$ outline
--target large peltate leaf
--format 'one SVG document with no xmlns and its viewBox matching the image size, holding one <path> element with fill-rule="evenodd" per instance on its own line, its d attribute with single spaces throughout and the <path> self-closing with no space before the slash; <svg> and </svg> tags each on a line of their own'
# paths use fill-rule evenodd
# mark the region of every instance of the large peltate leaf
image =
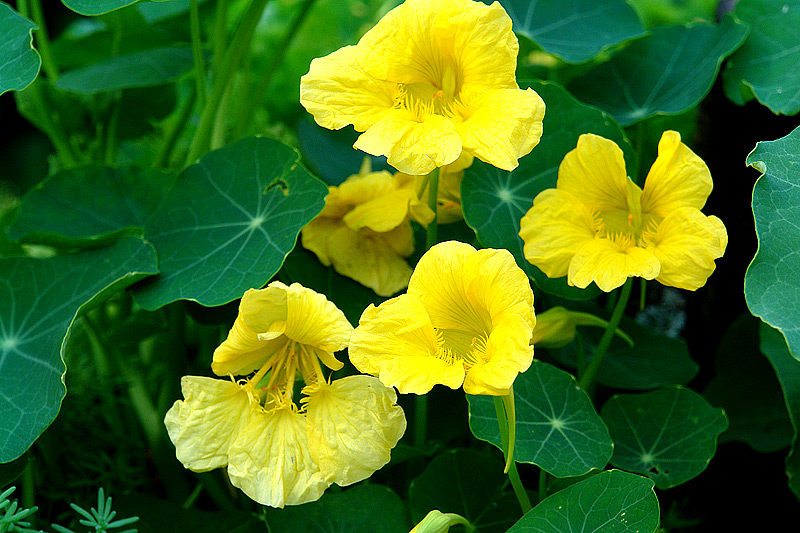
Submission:
<svg viewBox="0 0 800 533">
<path fill-rule="evenodd" d="M 20 202 L 15 221 L 9 229 L 9 236 L 14 239 L 57 246 L 97 246 L 119 237 L 121 232 L 131 231 L 141 235 L 145 222 L 175 182 L 176 176 L 154 169 L 143 170 L 130 167 L 114 168 L 96 165 L 91 165 L 61 172 L 50 177 L 31 189 Z"/>
<path fill-rule="evenodd" d="M 637 40 L 607 62 L 571 82 L 568 88 L 578 99 L 601 108 L 613 116 L 620 124 L 627 125 L 657 114 L 678 114 L 697 104 L 710 90 L 723 59 L 739 47 L 746 37 L 748 27 L 727 16 L 719 25 L 698 24 L 687 26 L 662 26 L 653 28 L 651 35 Z"/>
<path fill-rule="evenodd" d="M 796 230 L 800 222 L 800 174 L 796 171 L 800 163 L 800 126 L 786 136 L 775 141 L 759 142 L 747 158 L 747 165 L 757 168 L 763 175 L 757 180 L 753 193 L 752 206 L 759 243 L 758 250 L 746 272 L 744 288 L 746 301 L 751 312 L 782 332 L 793 355 L 800 360 L 800 256 L 797 252 L 800 247 L 800 233 Z"/>
<path fill-rule="evenodd" d="M 658 528 L 660 512 L 652 481 L 641 476 L 615 470 L 600 473 L 560 491 L 544 500 L 517 522 L 507 533 L 542 533 L 565 532 L 600 533 L 653 533 Z"/>
<path fill-rule="evenodd" d="M 77 13 L 84 15 L 100 15 L 138 2 L 140 0 L 62 0 L 62 3 Z"/>
<path fill-rule="evenodd" d="M 566 153 L 576 148 L 578 137 L 584 133 L 594 133 L 615 141 L 625 153 L 628 167 L 632 169 L 633 150 L 622 131 L 608 115 L 597 109 L 580 103 L 555 83 L 535 82 L 529 84 L 545 101 L 547 108 L 543 124 L 545 134 L 532 152 L 520 160 L 520 166 L 509 173 L 477 160 L 465 172 L 465 178 L 462 183 L 462 201 L 465 220 L 475 231 L 483 246 L 509 249 L 519 265 L 545 292 L 572 299 L 587 299 L 595 297 L 600 291 L 593 286 L 585 290 L 567 286 L 566 278 L 550 279 L 523 257 L 523 240 L 519 236 L 520 220 L 533 205 L 533 200 L 538 193 L 556 185 L 558 167 Z"/>
<path fill-rule="evenodd" d="M 624 0 L 573 0 L 569 2 L 514 0 L 501 0 L 500 2 L 511 17 L 514 31 L 534 41 L 546 51 L 562 58 L 568 62 L 577 63 L 589 60 L 605 49 L 643 34 L 644 30 L 634 9 Z"/>
<path fill-rule="evenodd" d="M 725 91 L 729 98 L 741 105 L 754 96 L 775 113 L 790 115 L 800 112 L 800 48 L 798 44 L 800 21 L 800 0 L 784 0 L 777 2 L 770 0 L 750 0 L 737 3 L 734 13 L 738 18 L 751 26 L 750 34 L 740 49 L 731 56 L 723 75 Z"/>
<path fill-rule="evenodd" d="M 21 90 L 28 86 L 37 76 L 41 63 L 41 59 L 38 53 L 32 46 L 32 30 L 37 28 L 34 23 L 20 15 L 5 3 L 0 2 L 0 94 L 10 90 Z"/>
<path fill-rule="evenodd" d="M 544 362 L 535 359 L 529 370 L 518 376 L 514 383 L 516 414 L 516 442 L 514 457 L 515 461 L 535 464 L 556 477 L 569 477 L 583 475 L 594 469 L 603 469 L 611 456 L 613 447 L 607 428 L 594 409 L 587 395 L 580 388 L 572 376 Z M 468 396 L 470 429 L 477 438 L 490 442 L 501 449 L 501 439 L 493 399 L 486 396 Z"/>
<path fill-rule="evenodd" d="M 298 154 L 294 149 L 275 140 L 264 138 L 248 138 L 208 154 L 181 174 L 176 184 L 145 226 L 145 238 L 154 244 L 158 253 L 161 274 L 133 287 L 134 297 L 142 307 L 152 310 L 179 299 L 194 300 L 206 306 L 221 305 L 240 297 L 247 289 L 262 287 L 276 273 L 295 244 L 300 229 L 322 210 L 328 188 L 298 164 Z"/>
<path fill-rule="evenodd" d="M 623 394 L 612 397 L 602 408 L 601 414 L 607 425 L 615 446 L 611 463 L 619 468 L 647 475 L 654 480 L 659 489 L 665 489 L 678 485 L 698 475 L 704 470 L 715 453 L 717 438 L 727 427 L 727 419 L 723 411 L 708 404 L 702 396 L 684 387 L 673 386 L 642 394 Z"/>
<path fill-rule="evenodd" d="M 0 462 L 8 462 L 20 456 L 55 418 L 66 391 L 63 380 L 66 369 L 62 357 L 68 333 L 80 309 L 89 302 L 95 302 L 147 275 L 157 273 L 155 253 L 149 244 L 136 237 L 123 237 L 114 246 L 70 255 L 58 256 L 47 259 L 21 258 L 0 258 L 0 390 Z"/>
</svg>

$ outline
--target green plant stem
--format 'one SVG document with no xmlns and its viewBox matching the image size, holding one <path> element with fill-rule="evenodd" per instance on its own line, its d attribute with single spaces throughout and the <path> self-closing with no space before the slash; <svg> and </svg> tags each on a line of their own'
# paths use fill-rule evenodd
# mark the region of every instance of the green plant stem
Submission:
<svg viewBox="0 0 800 533">
<path fill-rule="evenodd" d="M 197 94 L 194 86 L 189 95 L 178 110 L 178 118 L 166 129 L 165 138 L 154 161 L 153 166 L 157 168 L 163 168 L 168 167 L 176 144 L 188 121 L 192 114 Z"/>
<path fill-rule="evenodd" d="M 540 503 L 543 500 L 547 497 L 547 475 L 548 475 L 546 471 L 540 468 L 539 480 L 538 491 L 538 499 Z"/>
<path fill-rule="evenodd" d="M 194 74 L 196 90 L 199 105 L 201 109 L 205 107 L 207 90 L 206 83 L 206 68 L 204 56 L 200 22 L 199 5 L 198 0 L 190 0 L 190 25 L 191 39 L 194 62 Z"/>
<path fill-rule="evenodd" d="M 509 400 L 502 397 L 494 396 L 494 404 L 501 436 L 501 441 L 506 462 L 506 466 L 505 470 L 509 477 L 514 492 L 520 504 L 523 514 L 528 512 L 532 507 L 530 500 L 519 476 L 513 456 L 512 440 L 514 436 L 509 434 L 510 420 L 506 413 L 510 413 L 513 418 L 514 407 L 509 407 Z M 508 395 L 513 405 L 513 390 L 510 389 Z"/>
<path fill-rule="evenodd" d="M 225 55 L 222 59 L 215 58 L 215 67 L 212 80 L 212 88 L 205 106 L 203 106 L 198 127 L 187 155 L 186 164 L 187 166 L 197 160 L 208 148 L 218 108 L 223 96 L 231 83 L 243 57 L 249 49 L 253 34 L 263 11 L 269 0 L 253 0 L 241 19 Z"/>
<path fill-rule="evenodd" d="M 646 296 L 647 280 L 644 278 L 640 278 L 641 283 L 640 284 L 640 297 L 639 306 L 640 312 L 644 310 L 646 303 Z"/>
<path fill-rule="evenodd" d="M 437 202 L 438 189 L 439 167 L 430 172 L 427 178 L 428 184 L 428 207 L 432 210 L 434 215 L 432 220 L 427 224 L 426 241 L 426 249 L 429 249 L 438 242 Z"/>
<path fill-rule="evenodd" d="M 112 109 L 108 120 L 105 127 L 104 143 L 103 160 L 106 165 L 113 165 L 115 161 L 116 147 L 116 135 L 121 109 L 121 105 L 122 95 L 120 90 L 113 97 Z"/>
<path fill-rule="evenodd" d="M 415 395 L 414 428 L 414 445 L 418 447 L 422 447 L 425 445 L 427 436 L 427 421 L 428 407 L 427 394 Z"/>
<path fill-rule="evenodd" d="M 46 75 L 51 83 L 55 83 L 60 75 L 58 67 L 52 55 L 49 36 L 46 27 L 40 0 L 28 0 L 33 21 L 38 27 L 35 36 L 37 49 L 42 61 L 42 67 Z M 24 4 L 25 0 L 21 0 L 18 4 Z"/>
<path fill-rule="evenodd" d="M 586 363 L 585 350 L 582 339 L 579 332 L 576 327 L 575 339 L 574 337 L 576 355 L 577 371 L 578 375 L 582 376 L 585 370 Z"/>
<path fill-rule="evenodd" d="M 213 61 L 217 61 L 221 58 L 227 39 L 227 27 L 228 0 L 217 0 L 213 33 L 212 52 Z"/>
<path fill-rule="evenodd" d="M 599 343 L 592 356 L 588 366 L 579 380 L 579 385 L 584 391 L 588 391 L 593 381 L 611 342 L 622 317 L 630 295 L 633 282 L 633 278 L 628 278 L 624 284 L 618 297 L 610 320 Z"/>
</svg>

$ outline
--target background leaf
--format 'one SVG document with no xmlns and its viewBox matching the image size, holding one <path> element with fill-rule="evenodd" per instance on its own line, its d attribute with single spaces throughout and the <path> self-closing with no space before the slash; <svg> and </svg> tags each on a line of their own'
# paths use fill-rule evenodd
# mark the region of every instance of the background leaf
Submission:
<svg viewBox="0 0 800 533">
<path fill-rule="evenodd" d="M 501 0 L 501 5 L 505 8 L 512 20 L 515 33 L 522 35 L 534 41 L 546 51 L 572 63 L 587 61 L 609 47 L 641 35 L 644 31 L 635 10 L 625 0 L 573 0 L 569 2 L 554 2 L 519 0 Z"/>
<path fill-rule="evenodd" d="M 650 35 L 633 42 L 609 61 L 573 80 L 567 87 L 578 99 L 607 111 L 622 125 L 627 125 L 657 114 L 678 114 L 697 104 L 710 91 L 723 59 L 734 51 L 744 41 L 748 27 L 727 16 L 719 25 L 697 24 L 686 26 L 662 26 L 653 28 Z"/>
<path fill-rule="evenodd" d="M 248 138 L 210 153 L 184 171 L 173 188 L 145 226 L 145 238 L 154 244 L 159 256 L 160 275 L 133 287 L 134 297 L 142 307 L 152 310 L 179 299 L 194 300 L 206 306 L 222 305 L 240 297 L 247 289 L 262 287 L 280 268 L 287 254 L 293 249 L 300 229 L 322 210 L 328 188 L 297 163 L 298 155 L 294 149 L 275 140 L 264 138 Z"/>
<path fill-rule="evenodd" d="M 528 84 L 544 99 L 547 109 L 543 123 L 545 134 L 531 153 L 521 159 L 519 167 L 509 173 L 477 160 L 465 172 L 461 192 L 465 220 L 475 231 L 481 244 L 487 247 L 506 248 L 513 254 L 519 266 L 546 292 L 570 299 L 589 299 L 598 296 L 599 290 L 594 286 L 584 290 L 568 286 L 565 278 L 550 279 L 523 257 L 523 240 L 519 237 L 520 221 L 531 206 L 536 195 L 545 189 L 555 187 L 558 168 L 565 154 L 576 147 L 578 138 L 582 133 L 594 133 L 615 141 L 625 153 L 628 166 L 633 169 L 633 150 L 622 131 L 609 116 L 599 110 L 580 103 L 559 86 L 548 82 L 532 82 Z"/>
<path fill-rule="evenodd" d="M 135 3 L 140 0 L 62 0 L 62 3 L 77 13 L 84 15 L 100 15 L 126 6 Z"/>
<path fill-rule="evenodd" d="M 796 114 L 800 109 L 800 49 L 797 45 L 799 37 L 797 29 L 800 25 L 800 0 L 788 0 L 777 2 L 769 0 L 750 0 L 737 3 L 734 15 L 751 26 L 750 34 L 740 49 L 730 57 L 723 78 L 726 95 L 735 102 L 741 104 L 754 96 L 776 114 L 780 113 L 788 115 Z"/>
<path fill-rule="evenodd" d="M 647 475 L 654 480 L 658 488 L 665 489 L 678 485 L 696 476 L 704 470 L 715 453 L 717 438 L 727 427 L 727 420 L 723 411 L 708 404 L 703 397 L 687 388 L 676 386 L 636 395 L 630 394 L 616 395 L 606 402 L 601 411 L 614 443 L 614 453 L 610 463 L 620 468 Z"/>
<path fill-rule="evenodd" d="M 63 380 L 66 369 L 62 357 L 67 336 L 79 310 L 90 301 L 96 301 L 111 292 L 120 290 L 143 276 L 157 272 L 156 258 L 151 246 L 137 237 L 124 237 L 111 247 L 47 259 L 17 258 L 0 259 L 0 346 L 0 463 L 10 461 L 20 456 L 55 418 L 66 391 Z"/>
<path fill-rule="evenodd" d="M 41 59 L 38 53 L 32 46 L 32 30 L 37 28 L 34 23 L 20 15 L 5 3 L 0 1 L 0 94 L 10 90 L 21 90 L 28 86 L 37 76 L 41 63 Z"/>
<path fill-rule="evenodd" d="M 800 126 L 788 135 L 775 141 L 760 141 L 746 159 L 746 163 L 763 173 L 754 186 L 752 204 L 759 247 L 745 274 L 744 293 L 750 311 L 783 333 L 793 355 L 800 360 L 800 256 L 796 253 L 800 245 L 800 233 L 796 230 L 800 220 L 800 182 L 797 171 L 800 161 Z"/>
<path fill-rule="evenodd" d="M 546 363 L 534 359 L 530 369 L 518 376 L 514 383 L 516 418 L 516 443 L 514 457 L 515 461 L 535 464 L 556 477 L 569 477 L 583 475 L 594 469 L 603 469 L 611 456 L 613 447 L 607 428 L 595 411 L 587 395 L 579 387 L 573 376 Z M 479 439 L 489 442 L 502 449 L 500 434 L 492 397 L 467 395 L 469 403 L 469 422 L 472 433 Z"/>
<path fill-rule="evenodd" d="M 653 533 L 659 526 L 659 508 L 652 481 L 637 475 L 615 470 L 600 473 L 560 491 L 541 502 L 514 525 L 507 533 L 546 533 L 574 531 L 585 533 Z"/>
</svg>

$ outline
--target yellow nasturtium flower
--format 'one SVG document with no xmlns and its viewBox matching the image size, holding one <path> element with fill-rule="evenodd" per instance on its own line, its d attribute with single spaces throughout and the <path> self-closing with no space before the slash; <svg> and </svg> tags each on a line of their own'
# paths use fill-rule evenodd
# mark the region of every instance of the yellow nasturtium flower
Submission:
<svg viewBox="0 0 800 533">
<path fill-rule="evenodd" d="M 421 175 L 452 162 L 465 152 L 502 169 L 511 170 L 517 166 L 519 158 L 529 153 L 540 140 L 545 104 L 532 89 L 520 90 L 516 82 L 515 73 L 519 45 L 509 17 L 497 1 L 490 5 L 470 0 L 408 0 L 387 14 L 353 46 L 347 46 L 312 62 L 309 73 L 301 78 L 300 101 L 320 125 L 329 129 L 338 129 L 351 124 L 361 134 L 354 146 L 370 154 L 387 156 L 389 163 L 402 173 Z"/>
<path fill-rule="evenodd" d="M 437 383 L 455 389 L 463 385 L 466 394 L 506 395 L 517 374 L 526 370 L 532 362 L 533 350 L 530 341 L 534 325 L 533 296 L 528 279 L 508 251 L 491 249 L 476 250 L 468 244 L 451 241 L 435 245 L 419 260 L 409 283 L 407 293 L 386 301 L 377 307 L 370 305 L 364 312 L 351 338 L 349 349 L 350 360 L 360 371 L 377 376 L 386 386 L 396 386 L 401 393 L 425 394 Z"/>
<path fill-rule="evenodd" d="M 414 252 L 414 243 L 411 217 L 428 222 L 433 218 L 433 212 L 418 200 L 414 187 L 414 177 L 401 174 L 392 175 L 386 171 L 372 172 L 366 163 L 359 174 L 351 176 L 339 186 L 330 186 L 324 210 L 302 230 L 302 243 L 305 248 L 315 253 L 322 263 L 372 289 L 380 296 L 391 296 L 407 286 L 412 270 L 404 259 Z"/>
<path fill-rule="evenodd" d="M 728 239 L 724 225 L 717 217 L 704 215 L 701 211 L 712 189 L 712 180 L 706 164 L 681 141 L 678 132 L 665 131 L 659 141 L 657 158 L 649 172 L 642 190 L 626 174 L 623 153 L 613 141 L 591 134 L 580 135 L 577 147 L 566 155 L 559 168 L 557 188 L 544 190 L 535 198 L 533 206 L 522 219 L 520 235 L 524 241 L 524 257 L 550 277 L 567 276 L 568 284 L 584 288 L 594 281 L 601 290 L 608 292 L 622 285 L 628 277 L 637 276 L 658 281 L 665 285 L 691 290 L 702 287 L 715 268 L 715 260 L 723 255 Z"/>
<path fill-rule="evenodd" d="M 352 328 L 340 310 L 323 296 L 296 284 L 289 286 L 274 281 L 265 289 L 247 291 L 242 300 L 239 314 L 227 339 L 215 352 L 212 368 L 216 373 L 243 375 L 258 370 L 251 378 L 237 381 L 191 376 L 182 377 L 183 400 L 177 400 L 165 417 L 165 424 L 179 460 L 189 469 L 200 472 L 226 466 L 232 484 L 260 503 L 276 507 L 300 504 L 316 500 L 332 482 L 344 486 L 364 479 L 389 461 L 390 452 L 405 431 L 406 421 L 402 410 L 396 403 L 396 393 L 371 376 L 351 376 L 329 382 L 325 380 L 320 362 L 332 369 L 342 365 L 332 354 L 347 345 Z M 298 375 L 304 380 L 300 408 L 294 400 L 294 385 Z"/>
<path fill-rule="evenodd" d="M 465 169 L 471 166 L 474 158 L 465 152 L 456 161 L 440 168 L 438 177 L 437 198 L 437 209 L 436 220 L 437 224 L 446 224 L 456 222 L 463 219 L 463 214 L 461 202 L 461 183 L 463 179 Z M 427 185 L 428 175 L 415 176 L 414 185 L 420 201 L 424 205 L 428 205 L 429 188 Z M 418 211 L 413 211 L 411 217 L 423 226 L 427 226 L 428 221 L 418 216 Z"/>
<path fill-rule="evenodd" d="M 437 510 L 432 510 L 424 517 L 422 521 L 417 524 L 409 533 L 448 533 L 451 527 L 455 525 L 463 525 L 467 532 L 472 532 L 475 528 L 463 517 L 454 513 L 443 513 Z"/>
</svg>

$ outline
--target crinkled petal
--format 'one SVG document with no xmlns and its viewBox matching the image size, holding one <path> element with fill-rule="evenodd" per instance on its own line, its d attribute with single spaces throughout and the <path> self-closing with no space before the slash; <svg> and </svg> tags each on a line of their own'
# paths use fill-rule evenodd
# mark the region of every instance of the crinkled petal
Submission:
<svg viewBox="0 0 800 533">
<path fill-rule="evenodd" d="M 628 209 L 629 180 L 626 173 L 623 151 L 612 141 L 593 134 L 584 134 L 579 137 L 576 149 L 567 153 L 559 167 L 557 185 L 558 190 L 570 193 L 588 207 L 598 212 Z"/>
<path fill-rule="evenodd" d="M 655 278 L 659 275 L 660 267 L 659 261 L 653 253 L 630 244 L 624 238 L 618 243 L 606 238 L 598 238 L 585 244 L 575 255 L 571 261 L 568 276 L 568 283 L 581 288 L 586 288 L 593 280 L 602 291 L 608 292 L 624 284 L 627 278 L 637 276 L 650 280 Z"/>
<path fill-rule="evenodd" d="M 497 318 L 497 322 L 492 331 L 486 344 L 486 358 L 477 362 L 467 372 L 464 382 L 464 390 L 467 394 L 480 395 L 492 395 L 497 396 L 507 394 L 517 375 L 529 368 L 533 358 L 533 348 L 530 344 L 532 333 L 532 327 L 527 317 L 521 316 L 512 312 L 508 312 Z"/>
<path fill-rule="evenodd" d="M 456 128 L 461 138 L 464 150 L 496 167 L 510 171 L 518 166 L 518 159 L 528 154 L 538 143 L 542 134 L 542 122 L 545 111 L 545 104 L 536 92 L 529 88 L 525 90 L 513 88 L 481 91 L 467 98 L 459 111 L 464 121 L 456 121 Z"/>
<path fill-rule="evenodd" d="M 721 221 L 716 217 L 703 215 L 699 210 L 691 207 L 685 207 L 676 210 L 664 219 L 658 227 L 648 248 L 661 262 L 661 271 L 656 280 L 663 284 L 687 290 L 695 290 L 703 286 L 715 268 L 715 260 L 723 255 L 727 242 L 727 234 Z"/>
<path fill-rule="evenodd" d="M 405 222 L 409 216 L 409 205 L 411 198 L 407 191 L 394 191 L 356 206 L 342 218 L 348 227 L 355 231 L 365 227 L 376 232 L 388 232 Z"/>
<path fill-rule="evenodd" d="M 553 278 L 566 276 L 569 270 L 570 261 L 581 247 L 595 238 L 597 224 L 591 211 L 570 193 L 556 189 L 548 189 L 538 194 L 532 207 L 521 220 L 520 236 L 524 242 L 523 252 L 526 259 L 540 269 L 549 277 Z"/>
<path fill-rule="evenodd" d="M 437 357 L 437 342 L 436 335 L 427 312 L 421 301 L 409 293 L 387 301 L 376 307 L 371 305 L 363 312 L 358 326 L 353 333 L 349 348 L 350 360 L 359 371 L 378 377 L 385 386 L 396 386 L 401 393 L 425 394 L 436 384 L 442 384 L 456 390 L 464 380 L 464 367 L 460 360 L 446 361 Z"/>
<path fill-rule="evenodd" d="M 344 349 L 348 345 L 353 328 L 341 310 L 323 295 L 305 287 L 296 282 L 285 289 L 287 297 L 287 313 L 286 336 L 293 341 L 330 353 Z M 269 287 L 276 286 L 279 282 L 272 282 Z M 342 368 L 340 362 L 334 369 Z"/>
<path fill-rule="evenodd" d="M 643 211 L 664 218 L 677 209 L 687 207 L 702 209 L 713 187 L 712 179 L 707 165 L 680 140 L 680 134 L 674 131 L 664 131 L 658 145 L 658 156 L 647 176 L 641 200 Z"/>
<path fill-rule="evenodd" d="M 230 449 L 228 471 L 231 483 L 258 503 L 281 508 L 285 505 L 297 505 L 318 499 L 332 482 L 324 477 L 311 457 L 308 447 L 305 416 L 286 406 L 268 412 L 260 411 L 240 433 Z"/>
<path fill-rule="evenodd" d="M 224 466 L 228 463 L 229 449 L 241 430 L 249 423 L 253 415 L 255 407 L 246 391 L 238 384 L 230 381 L 198 376 L 185 376 L 180 380 L 184 399 L 176 401 L 166 414 L 164 422 L 170 439 L 176 447 L 176 456 L 186 468 L 198 472 L 202 472 Z"/>
<path fill-rule="evenodd" d="M 406 420 L 402 408 L 396 404 L 397 397 L 394 390 L 383 385 L 376 377 L 357 375 L 336 380 L 329 384 L 322 382 L 303 389 L 307 395 L 307 425 L 310 453 L 324 476 L 343 487 L 367 478 L 390 461 L 390 452 L 405 432 Z"/>
</svg>

